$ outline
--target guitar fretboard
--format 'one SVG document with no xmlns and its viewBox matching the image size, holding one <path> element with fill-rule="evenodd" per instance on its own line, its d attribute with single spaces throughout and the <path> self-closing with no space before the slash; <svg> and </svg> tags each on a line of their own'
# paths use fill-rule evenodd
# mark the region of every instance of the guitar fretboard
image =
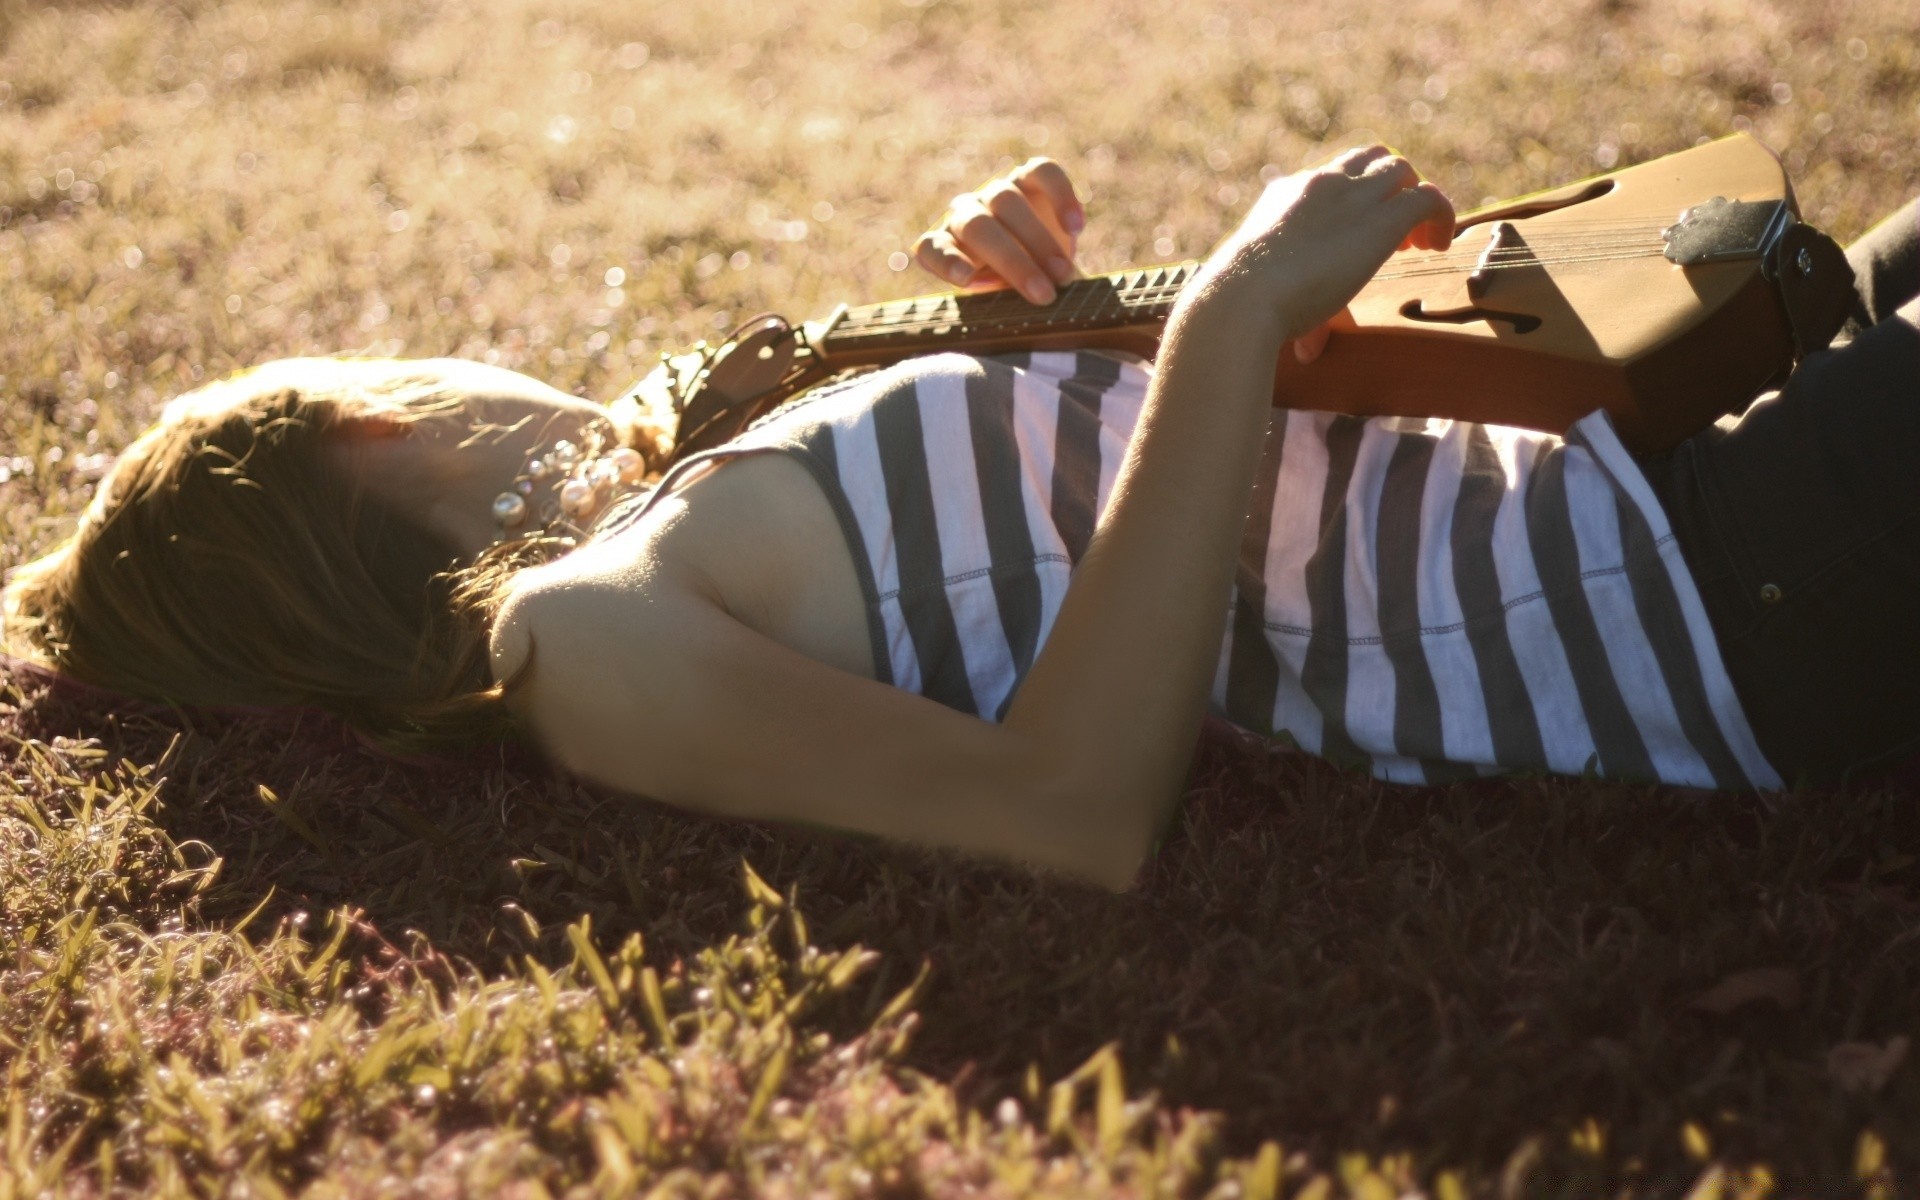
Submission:
<svg viewBox="0 0 1920 1200">
<path fill-rule="evenodd" d="M 1039 333 L 1065 333 L 1163 322 L 1199 264 L 1186 262 L 1079 280 L 1060 288 L 1054 304 L 1035 307 L 1011 289 L 979 294 L 938 294 L 851 308 L 827 333 L 823 349 L 828 353 L 921 343 L 946 343 Z"/>
</svg>

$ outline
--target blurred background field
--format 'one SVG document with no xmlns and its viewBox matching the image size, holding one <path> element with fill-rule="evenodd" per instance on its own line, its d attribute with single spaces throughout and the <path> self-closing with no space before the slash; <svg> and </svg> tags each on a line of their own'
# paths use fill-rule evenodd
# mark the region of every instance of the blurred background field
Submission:
<svg viewBox="0 0 1920 1200">
<path fill-rule="evenodd" d="M 255 1191 L 720 1191 L 1290 1193 L 1322 1173 L 1334 1192 L 1538 1190 L 1825 1194 L 1920 1186 L 1920 1085 L 1903 1059 L 1917 1021 L 1920 824 L 1906 783 L 1777 804 L 1540 780 L 1437 793 L 1389 789 L 1215 737 L 1179 830 L 1133 896 L 1093 896 L 1043 880 L 826 837 L 698 822 L 553 783 L 522 765 L 411 773 L 350 750 L 299 750 L 244 723 L 121 715 L 17 682 L 0 691 L 0 1054 L 8 1089 L 0 1193 L 58 1179 L 72 1194 L 218 1187 L 244 1174 Z M 1391 143 L 1468 206 L 1749 130 L 1783 155 L 1806 216 L 1845 242 L 1920 189 L 1920 40 L 1901 0 L 1469 3 L 840 0 L 769 2 L 0 3 L 0 571 L 43 551 L 66 531 L 107 459 L 186 386 L 270 358 L 309 353 L 475 356 L 608 400 L 658 358 L 764 309 L 796 317 L 925 289 L 900 253 L 952 195 L 1035 153 L 1060 158 L 1090 200 L 1083 264 L 1096 271 L 1203 254 L 1272 174 L 1363 140 Z M 873 948 L 785 1016 L 758 1002 L 859 944 Z M 815 923 L 804 935 L 766 894 L 752 931 L 741 855 Z M 660 993 L 615 948 L 642 933 Z M 888 1006 L 927 961 L 922 989 Z"/>
</svg>

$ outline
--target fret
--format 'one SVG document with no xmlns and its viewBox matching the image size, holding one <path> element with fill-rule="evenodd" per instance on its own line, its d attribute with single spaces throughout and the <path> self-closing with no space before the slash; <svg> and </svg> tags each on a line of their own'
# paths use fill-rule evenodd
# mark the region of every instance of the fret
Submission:
<svg viewBox="0 0 1920 1200">
<path fill-rule="evenodd" d="M 1011 290 L 977 294 L 936 294 L 846 309 L 822 336 L 823 349 L 853 351 L 862 346 L 894 346 L 1023 336 L 1048 331 L 1095 330 L 1114 326 L 1150 323 L 1164 319 L 1195 269 L 1195 264 L 1186 263 L 1130 270 L 1074 281 L 1060 288 L 1054 304 L 1037 309 Z"/>
<path fill-rule="evenodd" d="M 1090 286 L 1094 281 L 1088 280 L 1076 285 L 1069 292 L 1071 311 L 1060 318 L 1059 323 L 1069 323 L 1088 319 L 1090 315 L 1089 311 L 1094 302 L 1098 292 L 1096 287 Z"/>
</svg>

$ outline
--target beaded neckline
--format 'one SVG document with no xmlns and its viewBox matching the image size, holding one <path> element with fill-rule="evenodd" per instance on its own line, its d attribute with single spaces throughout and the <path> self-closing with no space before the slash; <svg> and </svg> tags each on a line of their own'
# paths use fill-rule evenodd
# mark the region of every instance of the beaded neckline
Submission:
<svg viewBox="0 0 1920 1200">
<path fill-rule="evenodd" d="M 646 472 L 646 461 L 638 450 L 618 444 L 607 449 L 608 437 L 603 428 L 589 428 L 578 443 L 563 438 L 531 457 L 506 491 L 499 493 L 492 502 L 492 516 L 502 539 L 533 537 L 579 537 L 616 497 L 643 484 Z"/>
</svg>

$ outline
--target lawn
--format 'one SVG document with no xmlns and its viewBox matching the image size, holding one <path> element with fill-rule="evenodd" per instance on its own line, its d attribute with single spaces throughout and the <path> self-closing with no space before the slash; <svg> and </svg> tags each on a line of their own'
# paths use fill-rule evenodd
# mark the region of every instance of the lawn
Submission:
<svg viewBox="0 0 1920 1200">
<path fill-rule="evenodd" d="M 1216 727 L 1203 737 L 1180 820 L 1128 895 L 852 838 L 707 820 L 577 786 L 513 750 L 427 766 L 380 759 L 314 716 L 157 712 L 15 671 L 0 681 L 0 1195 L 502 1195 L 1893 1196 L 1920 1190 L 1920 846 L 1919 771 L 1842 792 L 1753 798 L 1545 778 L 1423 790 L 1382 785 Z M 922 289 L 899 254 L 951 195 L 1037 152 L 1063 160 L 1090 198 L 1085 264 L 1106 270 L 1202 254 L 1274 172 L 1364 139 L 1399 147 L 1465 204 L 1513 195 L 1748 129 L 1783 154 L 1805 214 L 1844 242 L 1920 187 L 1920 43 L 1903 0 L 1490 3 L 844 0 L 668 5 L 656 1 L 0 3 L 0 571 L 31 558 L 67 532 L 104 464 L 179 390 L 275 356 L 338 352 L 481 357 L 608 400 L 659 357 L 767 308 L 798 318 Z"/>
</svg>

